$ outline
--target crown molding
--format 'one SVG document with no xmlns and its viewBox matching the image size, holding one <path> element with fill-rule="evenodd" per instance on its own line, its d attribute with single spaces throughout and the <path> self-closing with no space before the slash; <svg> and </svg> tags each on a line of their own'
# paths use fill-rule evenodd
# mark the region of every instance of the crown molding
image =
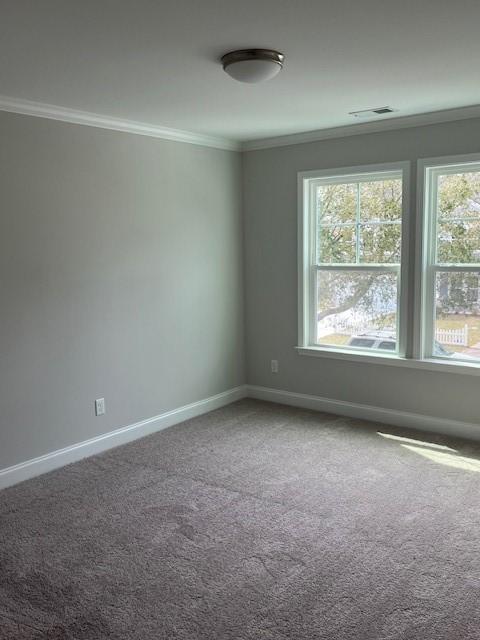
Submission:
<svg viewBox="0 0 480 640">
<path fill-rule="evenodd" d="M 232 140 L 204 135 L 177 129 L 101 115 L 94 113 L 72 109 L 64 107 L 5 96 L 0 96 L 0 111 L 4 111 L 19 114 L 56 120 L 60 121 L 129 133 L 167 140 L 231 151 L 241 151 L 240 143 Z"/>
<path fill-rule="evenodd" d="M 167 140 L 231 151 L 251 151 L 313 142 L 336 138 L 428 125 L 480 117 L 480 105 L 475 105 L 453 109 L 399 117 L 392 117 L 385 119 L 310 131 L 252 140 L 243 142 L 145 123 L 97 114 L 54 105 L 0 95 L 0 111 L 50 119 Z"/>
<path fill-rule="evenodd" d="M 343 137 L 428 125 L 480 117 L 480 104 L 470 106 L 409 116 L 396 117 L 325 129 L 297 133 L 242 142 L 242 151 L 249 151 L 314 142 L 324 140 Z"/>
</svg>

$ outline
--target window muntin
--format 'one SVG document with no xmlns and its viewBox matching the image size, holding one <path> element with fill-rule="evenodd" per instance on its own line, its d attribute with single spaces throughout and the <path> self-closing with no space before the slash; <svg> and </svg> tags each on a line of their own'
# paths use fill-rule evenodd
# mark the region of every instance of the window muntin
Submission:
<svg viewBox="0 0 480 640">
<path fill-rule="evenodd" d="M 348 175 L 314 176 L 303 180 L 304 215 L 308 217 L 304 222 L 308 232 L 304 238 L 303 252 L 308 253 L 306 279 L 310 282 L 303 290 L 308 292 L 308 321 L 304 323 L 304 344 L 344 350 L 367 351 L 371 353 L 388 351 L 392 356 L 403 351 L 403 340 L 396 337 L 400 335 L 400 287 L 404 193 L 403 165 L 394 168 L 368 172 L 358 171 Z M 387 338 L 388 346 L 382 343 Z"/>
<path fill-rule="evenodd" d="M 424 289 L 423 326 L 424 338 L 424 356 L 447 361 L 473 364 L 480 363 L 480 163 L 466 163 L 462 165 L 431 166 L 426 169 L 426 185 Z"/>
</svg>

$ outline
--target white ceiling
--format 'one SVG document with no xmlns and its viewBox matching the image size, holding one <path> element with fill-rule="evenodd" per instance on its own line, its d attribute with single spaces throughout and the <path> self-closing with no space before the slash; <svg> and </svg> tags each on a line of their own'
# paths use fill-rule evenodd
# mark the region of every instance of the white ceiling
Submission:
<svg viewBox="0 0 480 640">
<path fill-rule="evenodd" d="M 0 0 L 0 95 L 9 96 L 236 140 L 249 140 L 358 123 L 348 112 L 387 104 L 397 109 L 396 117 L 470 105 L 480 104 L 480 0 L 471 0 L 157 0 Z M 286 54 L 285 68 L 276 78 L 262 85 L 239 84 L 224 74 L 217 60 L 228 50 L 252 47 L 275 48 Z"/>
</svg>

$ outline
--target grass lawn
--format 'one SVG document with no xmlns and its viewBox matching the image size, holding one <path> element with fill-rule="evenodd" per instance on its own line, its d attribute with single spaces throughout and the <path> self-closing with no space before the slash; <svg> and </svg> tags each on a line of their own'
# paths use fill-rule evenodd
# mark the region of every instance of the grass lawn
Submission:
<svg viewBox="0 0 480 640">
<path fill-rule="evenodd" d="M 325 345 L 346 345 L 350 339 L 350 335 L 338 334 L 332 334 L 322 337 L 321 343 Z"/>
</svg>

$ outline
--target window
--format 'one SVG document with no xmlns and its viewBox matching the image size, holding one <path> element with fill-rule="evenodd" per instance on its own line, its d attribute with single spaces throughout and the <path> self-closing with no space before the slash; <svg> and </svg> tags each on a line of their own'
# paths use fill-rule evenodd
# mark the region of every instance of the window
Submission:
<svg viewBox="0 0 480 640">
<path fill-rule="evenodd" d="M 407 297 L 408 269 L 408 244 L 409 162 L 328 171 L 299 173 L 299 354 L 378 362 L 379 358 L 385 364 L 480 375 L 480 155 L 470 156 L 418 160 L 418 203 L 416 240 L 417 250 L 414 273 L 415 293 Z"/>
<path fill-rule="evenodd" d="M 480 363 L 480 162 L 425 166 L 425 208 L 423 262 L 422 338 L 421 356 L 446 362 L 469 363 Z"/>
<path fill-rule="evenodd" d="M 329 172 L 313 172 L 300 175 L 300 247 L 300 346 L 348 352 L 358 351 L 375 355 L 405 355 L 405 296 L 402 282 L 406 281 L 402 257 L 405 251 L 405 205 L 407 201 L 408 163 L 396 164 Z"/>
</svg>

